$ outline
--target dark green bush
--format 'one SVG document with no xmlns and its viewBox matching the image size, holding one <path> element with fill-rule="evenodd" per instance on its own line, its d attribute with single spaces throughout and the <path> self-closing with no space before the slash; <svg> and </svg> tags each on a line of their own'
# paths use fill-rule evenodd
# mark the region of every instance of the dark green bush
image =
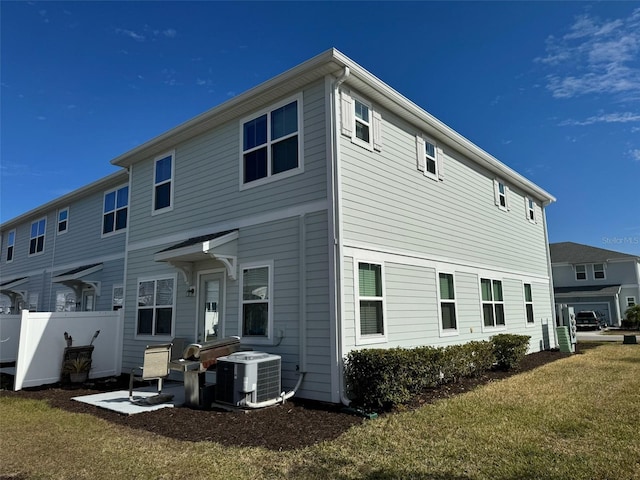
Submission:
<svg viewBox="0 0 640 480">
<path fill-rule="evenodd" d="M 531 336 L 508 334 L 499 334 L 492 337 L 491 340 L 497 367 L 506 370 L 516 368 L 527 353 Z"/>
<path fill-rule="evenodd" d="M 494 360 L 492 342 L 475 341 L 464 344 L 438 348 L 426 346 L 409 349 L 396 348 L 392 349 L 372 349 L 353 351 L 348 354 L 345 360 L 345 379 L 349 396 L 355 405 L 376 410 L 385 409 L 391 406 L 408 402 L 411 398 L 427 388 L 433 388 L 445 383 L 455 382 L 464 377 L 477 376 L 492 367 Z"/>
</svg>

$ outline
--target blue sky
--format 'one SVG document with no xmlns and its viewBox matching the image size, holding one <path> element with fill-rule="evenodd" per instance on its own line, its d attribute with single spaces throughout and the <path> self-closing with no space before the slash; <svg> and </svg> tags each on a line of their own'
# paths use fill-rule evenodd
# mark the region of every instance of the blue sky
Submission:
<svg viewBox="0 0 640 480">
<path fill-rule="evenodd" d="M 0 223 L 115 171 L 109 160 L 333 46 L 473 142 L 557 197 L 558 201 L 547 209 L 550 242 L 571 241 L 640 255 L 640 2 L 98 2 L 1 2 Z"/>
</svg>

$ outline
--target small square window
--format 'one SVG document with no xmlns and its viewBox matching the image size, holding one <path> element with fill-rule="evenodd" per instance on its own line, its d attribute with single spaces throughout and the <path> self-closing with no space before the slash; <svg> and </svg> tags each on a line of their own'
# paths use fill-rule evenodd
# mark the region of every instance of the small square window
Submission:
<svg viewBox="0 0 640 480">
<path fill-rule="evenodd" d="M 595 264 L 593 265 L 594 279 L 606 279 L 606 276 L 604 264 L 600 263 L 601 264 Z"/>
<path fill-rule="evenodd" d="M 586 265 L 577 265 L 576 264 L 575 269 L 576 280 L 587 280 Z"/>
</svg>

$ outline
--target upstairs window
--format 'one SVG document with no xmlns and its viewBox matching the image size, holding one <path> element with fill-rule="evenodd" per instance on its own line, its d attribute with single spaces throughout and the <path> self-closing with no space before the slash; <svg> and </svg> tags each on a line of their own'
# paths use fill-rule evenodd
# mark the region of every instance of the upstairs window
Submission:
<svg viewBox="0 0 640 480">
<path fill-rule="evenodd" d="M 372 105 L 368 103 L 363 99 L 354 97 L 348 92 L 343 90 L 341 93 L 341 128 L 342 134 L 348 136 L 352 142 L 370 150 L 382 151 L 382 118 L 379 112 L 373 109 Z"/>
<path fill-rule="evenodd" d="M 13 260 L 15 241 L 16 230 L 13 230 L 8 233 L 7 242 L 7 247 L 6 262 L 8 263 L 12 261 Z"/>
<path fill-rule="evenodd" d="M 65 208 L 58 211 L 58 215 L 57 234 L 61 234 L 65 233 L 68 229 L 69 212 L 69 208 Z"/>
<path fill-rule="evenodd" d="M 154 165 L 154 179 L 153 202 L 153 213 L 170 210 L 172 208 L 173 192 L 173 187 L 172 189 L 174 170 L 174 153 L 173 152 L 156 158 Z"/>
<path fill-rule="evenodd" d="M 482 278 L 481 281 L 481 293 L 484 327 L 496 327 L 505 326 L 504 303 L 503 297 L 502 282 L 499 280 L 494 280 Z"/>
<path fill-rule="evenodd" d="M 104 199 L 103 216 L 103 223 L 102 234 L 104 235 L 127 229 L 129 186 L 124 186 L 114 190 L 105 193 Z"/>
<path fill-rule="evenodd" d="M 636 298 L 633 296 L 630 296 L 626 297 L 626 305 L 628 308 L 632 307 L 636 305 Z"/>
<path fill-rule="evenodd" d="M 456 309 L 456 304 L 454 288 L 454 278 L 453 274 L 439 273 L 439 280 L 440 303 L 441 317 L 441 327 L 444 332 L 451 332 L 457 330 Z"/>
<path fill-rule="evenodd" d="M 530 223 L 536 223 L 536 215 L 535 202 L 531 199 L 527 197 L 525 197 L 526 216 Z"/>
<path fill-rule="evenodd" d="M 606 276 L 605 267 L 603 263 L 598 263 L 600 264 L 593 264 L 594 279 L 603 280 L 601 279 L 606 279 Z"/>
<path fill-rule="evenodd" d="M 527 324 L 533 324 L 535 320 L 534 317 L 533 304 L 532 293 L 532 289 L 531 284 L 524 283 L 524 293 L 526 316 Z"/>
<path fill-rule="evenodd" d="M 33 255 L 37 254 L 42 253 L 44 249 L 44 245 L 46 226 L 46 217 L 31 224 L 29 255 Z"/>
<path fill-rule="evenodd" d="M 509 188 L 506 184 L 499 180 L 495 179 L 494 182 L 494 202 L 500 209 L 505 211 L 509 210 Z"/>
<path fill-rule="evenodd" d="M 281 177 L 287 174 L 298 173 L 301 169 L 301 130 L 300 123 L 301 97 L 271 109 L 254 118 L 242 121 L 242 184 L 259 184 L 272 177 Z"/>
<path fill-rule="evenodd" d="M 587 279 L 586 266 L 587 265 L 576 265 L 575 268 L 575 277 L 577 281 L 585 280 Z"/>
</svg>

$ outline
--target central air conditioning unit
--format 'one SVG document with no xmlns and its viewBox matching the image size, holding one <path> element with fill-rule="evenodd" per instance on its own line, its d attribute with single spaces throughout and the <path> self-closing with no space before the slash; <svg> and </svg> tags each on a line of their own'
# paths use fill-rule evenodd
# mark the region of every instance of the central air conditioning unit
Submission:
<svg viewBox="0 0 640 480">
<path fill-rule="evenodd" d="M 254 404 L 278 398 L 281 394 L 281 357 L 263 352 L 248 351 L 244 352 L 237 352 L 217 359 L 215 397 L 217 402 L 229 404 L 236 406 L 246 406 L 248 402 Z"/>
</svg>

